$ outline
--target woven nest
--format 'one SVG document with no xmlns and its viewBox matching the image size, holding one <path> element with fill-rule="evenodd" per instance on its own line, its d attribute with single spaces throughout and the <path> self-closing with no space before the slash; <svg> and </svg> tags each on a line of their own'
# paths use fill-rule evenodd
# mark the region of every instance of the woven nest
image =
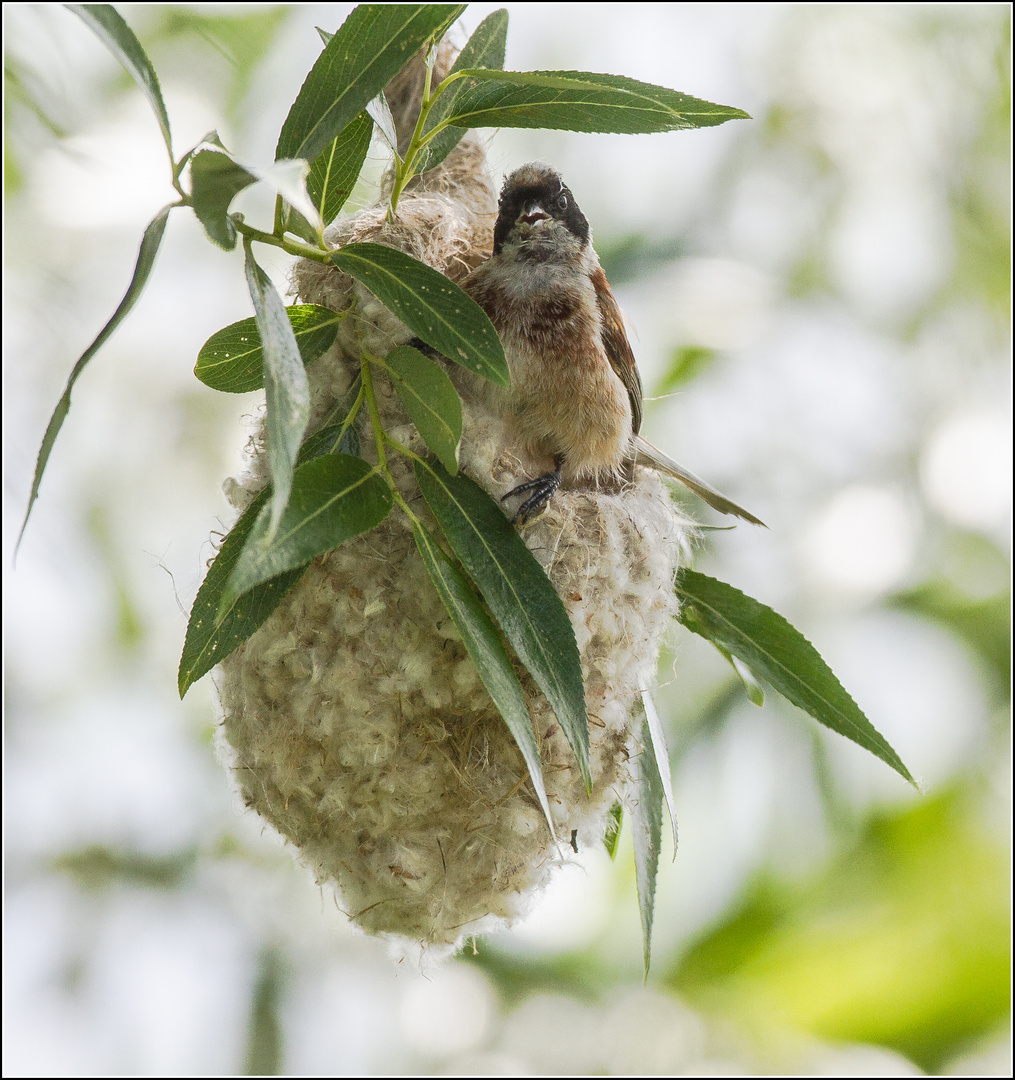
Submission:
<svg viewBox="0 0 1015 1080">
<path fill-rule="evenodd" d="M 316 559 L 269 619 L 219 667 L 226 749 L 245 802 L 293 844 L 319 881 L 337 884 L 343 910 L 369 934 L 398 936 L 434 950 L 457 948 L 466 937 L 521 915 L 571 849 L 552 840 L 521 755 L 485 689 L 415 550 L 408 519 L 396 509 L 381 526 Z M 570 616 L 582 662 L 590 727 L 592 794 L 587 795 L 573 754 L 540 690 L 517 664 L 541 752 L 546 789 L 557 835 L 598 844 L 611 803 L 626 796 L 641 749 L 633 735 L 638 697 L 654 680 L 660 646 L 677 612 L 672 582 L 689 530 L 655 473 L 636 468 L 633 478 L 611 491 L 558 491 L 544 514 L 524 527 L 522 538 L 549 575 Z M 385 223 L 385 203 L 338 222 L 326 235 L 331 246 L 369 240 L 393 246 L 458 280 L 490 254 L 496 202 L 480 142 L 470 134 L 446 161 L 403 194 L 396 223 Z M 299 300 L 357 313 L 343 322 L 334 347 L 310 368 L 313 432 L 342 400 L 359 370 L 360 342 L 377 356 L 410 339 L 410 332 L 364 288 L 334 268 L 301 261 L 293 273 Z M 465 409 L 460 467 L 496 499 L 533 474 L 531 463 L 517 459 L 503 421 L 488 411 L 472 376 L 453 368 Z M 382 421 L 395 438 L 420 453 L 426 449 L 390 385 L 378 374 L 375 382 Z M 248 472 L 231 483 L 230 498 L 241 509 L 266 482 L 263 431 L 253 434 Z M 407 465 L 397 458 L 391 464 L 401 491 L 421 519 L 432 522 Z M 388 90 L 397 121 L 413 104 L 404 86 Z"/>
</svg>

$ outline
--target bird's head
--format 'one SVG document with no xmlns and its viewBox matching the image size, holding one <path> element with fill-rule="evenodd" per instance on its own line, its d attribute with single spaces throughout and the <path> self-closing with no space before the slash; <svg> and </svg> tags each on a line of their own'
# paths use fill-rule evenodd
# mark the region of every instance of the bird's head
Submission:
<svg viewBox="0 0 1015 1080">
<path fill-rule="evenodd" d="M 573 257 L 583 251 L 590 242 L 590 228 L 572 193 L 552 167 L 538 162 L 522 166 L 507 177 L 500 193 L 498 218 L 494 233 L 494 255 L 500 254 L 503 248 L 514 249 L 517 257 L 542 261 Z"/>
</svg>

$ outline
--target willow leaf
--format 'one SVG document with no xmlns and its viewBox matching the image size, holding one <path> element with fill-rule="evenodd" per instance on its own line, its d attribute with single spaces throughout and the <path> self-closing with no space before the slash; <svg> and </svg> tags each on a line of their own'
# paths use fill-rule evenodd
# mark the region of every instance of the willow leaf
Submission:
<svg viewBox="0 0 1015 1080">
<path fill-rule="evenodd" d="M 882 760 L 916 787 L 914 779 L 894 750 L 859 708 L 811 643 L 783 617 L 765 605 L 725 583 L 683 567 L 677 574 L 676 591 L 681 601 L 680 620 L 687 628 L 733 654 L 792 703 L 826 726 L 850 739 Z"/>
<path fill-rule="evenodd" d="M 580 657 L 568 613 L 544 571 L 492 498 L 465 475 L 452 476 L 435 461 L 416 461 L 414 467 L 418 485 L 454 553 L 480 591 L 503 633 L 546 697 L 574 753 L 587 790 L 591 790 L 589 734 Z"/>
<path fill-rule="evenodd" d="M 364 285 L 418 337 L 451 360 L 502 386 L 508 385 L 510 377 L 502 346 L 495 329 L 483 309 L 458 286 L 436 270 L 400 251 L 382 244 L 364 242 L 349 244 L 330 253 L 332 262 Z"/>
<path fill-rule="evenodd" d="M 536 795 L 552 836 L 556 838 L 542 775 L 539 749 L 523 691 L 498 631 L 465 577 L 446 556 L 431 533 L 420 525 L 414 525 L 413 531 L 416 545 L 436 590 L 455 625 L 484 685 L 509 729 L 525 761 Z"/>
<path fill-rule="evenodd" d="M 254 307 L 256 321 L 261 341 L 267 412 L 265 422 L 268 462 L 272 485 L 269 533 L 277 526 L 289 498 L 296 458 L 309 418 L 309 385 L 294 333 L 283 302 L 268 277 L 254 261 L 249 242 L 244 241 L 246 279 Z"/>
<path fill-rule="evenodd" d="M 329 40 L 306 79 L 282 127 L 276 150 L 276 157 L 315 160 L 401 69 L 416 52 L 429 41 L 439 39 L 467 6 L 457 4 L 359 4 Z"/>
<path fill-rule="evenodd" d="M 115 311 L 96 337 L 75 363 L 61 397 L 48 423 L 39 451 L 28 503 L 17 541 L 16 550 L 20 545 L 33 505 L 37 498 L 41 481 L 57 436 L 69 411 L 73 386 L 89 362 L 128 314 L 140 296 L 154 266 L 172 205 L 163 208 L 149 224 L 144 232 L 133 274 L 127 290 Z"/>
</svg>

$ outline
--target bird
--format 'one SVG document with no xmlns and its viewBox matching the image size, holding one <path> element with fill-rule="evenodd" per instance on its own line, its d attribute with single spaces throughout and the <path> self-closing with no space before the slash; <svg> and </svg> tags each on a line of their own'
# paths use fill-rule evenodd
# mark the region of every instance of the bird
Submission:
<svg viewBox="0 0 1015 1080">
<path fill-rule="evenodd" d="M 612 483 L 629 474 L 632 464 L 648 466 L 679 481 L 715 509 L 759 525 L 764 523 L 646 441 L 639 433 L 643 416 L 643 387 L 621 313 L 593 247 L 589 223 L 556 169 L 535 161 L 518 168 L 507 177 L 500 192 L 492 255 L 461 282 L 463 289 L 482 307 L 498 332 L 510 371 L 510 386 L 488 390 L 509 426 L 519 450 L 532 461 L 554 462 L 551 470 L 510 490 L 501 501 L 523 496 L 512 521 L 519 526 L 543 511 L 559 487 Z"/>
</svg>

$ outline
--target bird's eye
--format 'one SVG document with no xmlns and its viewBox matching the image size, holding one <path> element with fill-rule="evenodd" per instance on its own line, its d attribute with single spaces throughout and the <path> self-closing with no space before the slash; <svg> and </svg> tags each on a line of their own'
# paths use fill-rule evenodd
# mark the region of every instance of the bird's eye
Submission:
<svg viewBox="0 0 1015 1080">
<path fill-rule="evenodd" d="M 558 207 L 562 210 L 566 209 L 568 205 L 568 200 L 566 194 L 561 194 L 558 200 Z"/>
</svg>

